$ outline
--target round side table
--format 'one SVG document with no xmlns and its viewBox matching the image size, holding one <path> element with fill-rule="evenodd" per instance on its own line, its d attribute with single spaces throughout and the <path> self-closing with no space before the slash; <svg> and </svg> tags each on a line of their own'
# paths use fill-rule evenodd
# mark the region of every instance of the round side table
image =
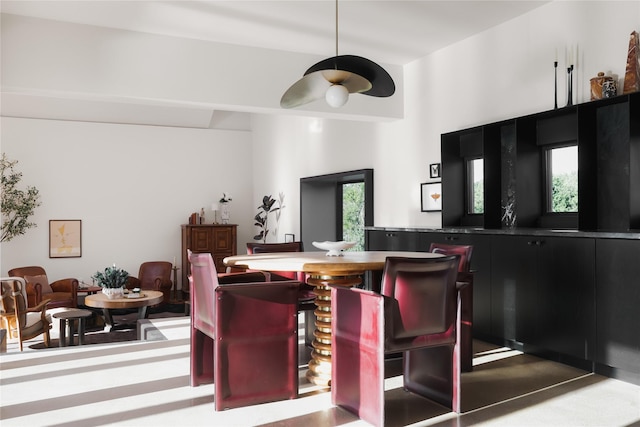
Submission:
<svg viewBox="0 0 640 427">
<path fill-rule="evenodd" d="M 60 320 L 59 339 L 59 346 L 64 347 L 68 345 L 73 345 L 74 335 L 74 321 L 78 320 L 78 345 L 84 345 L 85 319 L 93 314 L 91 311 L 82 309 L 72 309 L 53 314 L 53 317 Z M 70 341 L 67 344 L 67 335 Z"/>
</svg>

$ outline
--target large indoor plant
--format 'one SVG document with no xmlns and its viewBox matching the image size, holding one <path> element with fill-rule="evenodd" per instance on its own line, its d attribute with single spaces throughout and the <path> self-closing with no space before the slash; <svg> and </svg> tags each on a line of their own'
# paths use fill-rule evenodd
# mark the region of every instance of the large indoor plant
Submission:
<svg viewBox="0 0 640 427">
<path fill-rule="evenodd" d="M 124 291 L 129 275 L 127 271 L 117 268 L 115 265 L 105 268 L 103 272 L 97 271 L 92 277 L 95 285 L 102 287 L 102 292 L 110 299 L 120 298 L 124 296 Z"/>
<path fill-rule="evenodd" d="M 29 221 L 29 217 L 33 214 L 36 207 L 40 205 L 39 196 L 39 192 L 36 187 L 27 186 L 25 191 L 17 188 L 23 173 L 14 171 L 14 165 L 19 161 L 10 161 L 3 152 L 0 160 L 1 178 L 1 205 L 2 221 L 0 242 L 9 241 L 15 237 L 24 234 L 26 230 L 32 227 L 36 227 L 35 223 Z"/>
</svg>

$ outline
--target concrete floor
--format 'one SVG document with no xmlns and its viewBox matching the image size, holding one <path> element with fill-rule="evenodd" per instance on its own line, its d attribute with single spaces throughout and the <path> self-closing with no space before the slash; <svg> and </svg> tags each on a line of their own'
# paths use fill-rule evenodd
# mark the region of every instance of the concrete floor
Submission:
<svg viewBox="0 0 640 427">
<path fill-rule="evenodd" d="M 298 399 L 215 412 L 213 408 L 213 384 L 193 388 L 189 386 L 189 317 L 151 320 L 166 339 L 158 341 L 141 341 L 34 350 L 42 340 L 35 339 L 27 343 L 26 351 L 19 353 L 16 344 L 8 343 L 7 353 L 0 355 L 0 423 L 2 427 L 19 426 L 89 426 L 108 425 L 131 426 L 357 426 L 368 425 L 345 410 L 332 406 L 329 391 L 306 383 L 302 367 Z M 474 372 L 462 374 L 462 414 L 453 414 L 443 407 L 402 391 L 400 377 L 391 377 L 386 382 L 387 426 L 446 426 L 627 426 L 640 423 L 640 387 L 586 372 L 515 351 L 474 341 Z"/>
</svg>

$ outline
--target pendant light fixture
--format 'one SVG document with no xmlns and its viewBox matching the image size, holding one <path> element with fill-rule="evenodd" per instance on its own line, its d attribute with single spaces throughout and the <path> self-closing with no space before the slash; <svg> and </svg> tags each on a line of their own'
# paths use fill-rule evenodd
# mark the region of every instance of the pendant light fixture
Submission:
<svg viewBox="0 0 640 427">
<path fill-rule="evenodd" d="M 335 5 L 336 15 L 335 42 L 336 56 L 321 61 L 315 64 L 306 71 L 303 77 L 291 86 L 283 95 L 280 102 L 281 108 L 294 108 L 322 98 L 332 107 L 338 108 L 346 104 L 350 93 L 360 93 L 366 95 L 378 97 L 390 97 L 395 91 L 395 85 L 392 78 L 382 67 L 370 60 L 359 56 L 349 55 L 338 55 L 338 0 L 336 0 Z"/>
</svg>

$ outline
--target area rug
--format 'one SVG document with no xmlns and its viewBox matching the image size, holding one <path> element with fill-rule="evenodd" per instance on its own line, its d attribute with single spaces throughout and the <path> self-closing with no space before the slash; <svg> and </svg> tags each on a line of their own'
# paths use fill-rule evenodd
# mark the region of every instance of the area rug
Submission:
<svg viewBox="0 0 640 427">
<path fill-rule="evenodd" d="M 130 325 L 122 328 L 117 327 L 113 330 L 108 332 L 103 329 L 104 324 L 100 315 L 96 315 L 88 325 L 85 334 L 84 345 L 115 343 L 138 340 L 139 334 L 135 326 L 138 324 L 137 313 L 133 312 L 128 312 L 113 315 L 115 325 Z M 166 340 L 166 337 L 149 322 L 140 321 L 144 323 L 140 335 L 142 340 L 153 341 Z M 159 319 L 173 317 L 185 317 L 184 308 L 169 307 L 162 311 L 151 312 L 148 316 L 148 319 Z M 36 342 L 27 346 L 30 349 L 38 350 L 45 349 L 59 348 L 58 330 L 53 327 L 51 333 L 50 346 L 46 347 L 43 341 Z M 73 342 L 75 346 L 78 342 L 77 332 Z"/>
</svg>

